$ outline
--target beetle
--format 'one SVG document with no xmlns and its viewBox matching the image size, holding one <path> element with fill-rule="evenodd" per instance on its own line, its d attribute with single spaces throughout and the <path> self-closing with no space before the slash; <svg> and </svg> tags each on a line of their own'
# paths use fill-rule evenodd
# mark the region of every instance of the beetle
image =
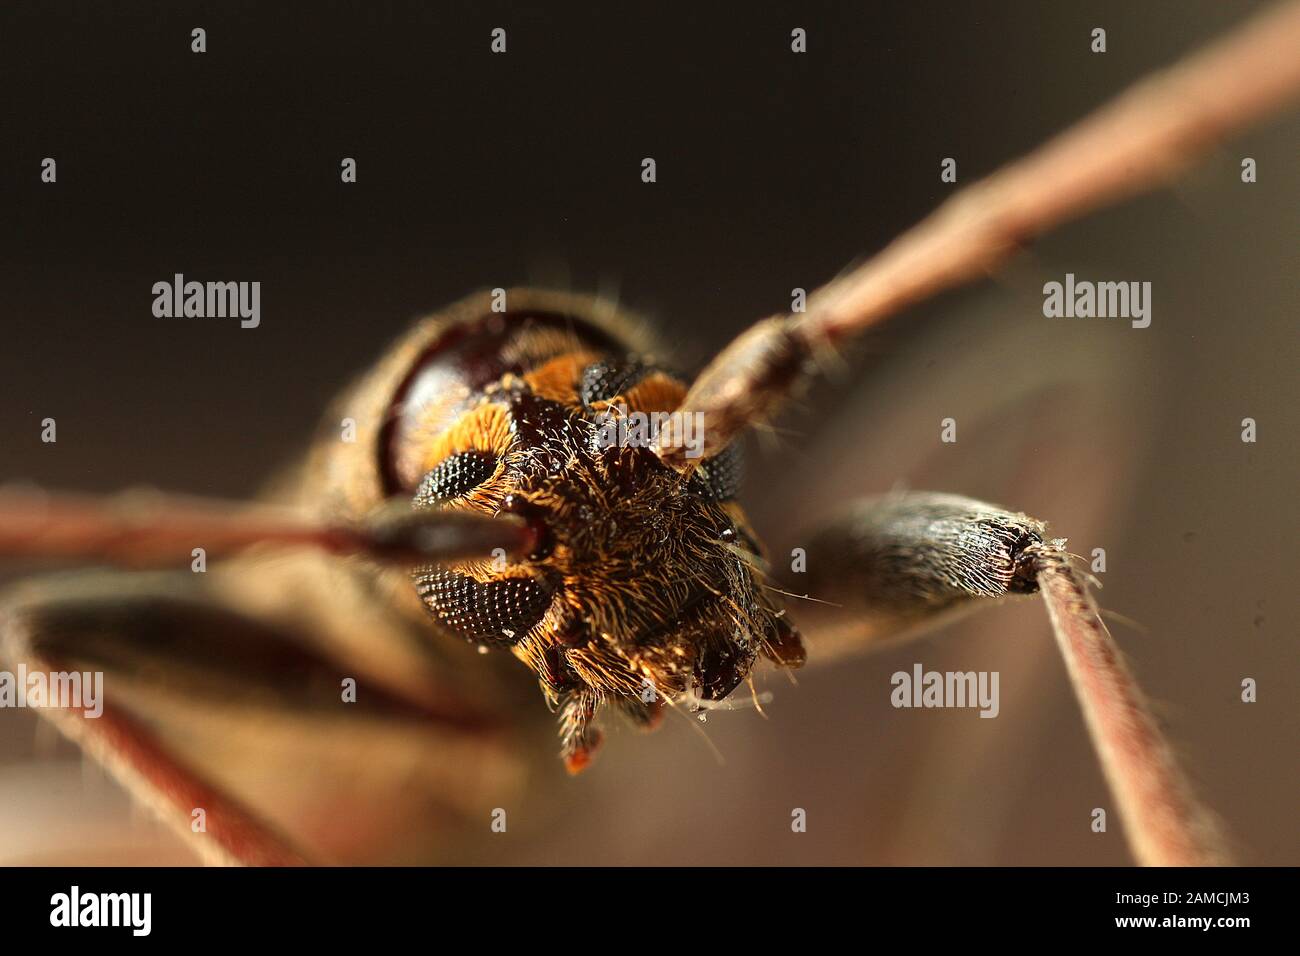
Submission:
<svg viewBox="0 0 1300 956">
<path fill-rule="evenodd" d="M 351 676 L 359 685 L 355 701 L 413 719 L 451 724 L 452 732 L 475 742 L 476 761 L 492 763 L 491 692 L 459 686 L 481 662 L 461 663 L 450 688 L 446 661 L 387 664 L 386 654 L 444 653 L 449 642 L 507 651 L 536 675 L 544 701 L 559 719 L 561 757 L 572 773 L 586 768 L 598 748 L 602 710 L 652 729 L 669 706 L 695 710 L 727 699 L 763 657 L 782 668 L 798 668 L 806 657 L 801 636 L 772 581 L 756 534 L 738 503 L 741 463 L 736 443 L 674 468 L 655 451 L 656 434 L 624 442 L 602 440 L 603 426 L 639 412 L 672 412 L 688 391 L 629 317 L 594 298 L 513 288 L 497 312 L 493 293 L 482 292 L 418 323 L 332 407 L 303 463 L 282 479 L 272 498 L 326 526 L 358 527 L 396 498 L 444 531 L 443 516 L 514 517 L 522 540 L 453 561 L 391 562 L 300 553 L 237 556 L 209 575 L 167 574 L 129 586 L 103 578 L 61 587 L 58 595 L 14 601 L 5 617 L 9 656 L 31 669 L 105 671 L 109 713 L 97 718 L 60 716 L 115 766 L 127 754 L 148 751 L 124 771 L 165 792 L 188 780 L 184 812 L 202 807 L 209 827 L 245 811 L 212 807 L 219 795 L 182 767 L 132 714 L 131 684 L 148 685 L 149 697 L 238 700 L 242 706 L 355 720 L 359 713 L 338 689 Z M 847 600 L 843 563 L 819 558 L 856 547 L 867 575 L 844 613 L 857 625 L 898 630 L 969 596 L 1036 589 L 1017 568 L 1027 547 L 1043 543 L 1040 524 L 953 496 L 892 496 L 811 546 L 815 567 L 839 570 L 806 583 L 811 593 Z M 871 560 L 871 548 L 910 549 L 913 563 Z M 219 545 L 208 532 L 195 528 L 187 541 L 216 559 Z M 926 529 L 943 527 L 967 538 L 943 543 Z M 140 560 L 140 543 L 118 542 L 130 560 Z M 163 505 L 163 521 L 176 528 L 179 510 Z M 236 841 L 228 851 L 247 860 L 251 847 Z M 356 423 L 352 440 L 342 440 L 340 422 Z M 339 668 L 342 661 L 364 663 L 360 674 Z"/>
<path fill-rule="evenodd" d="M 6 657 L 35 672 L 102 671 L 112 676 L 105 711 L 94 718 L 63 706 L 45 712 L 172 820 L 186 822 L 210 857 L 257 864 L 343 858 L 377 831 L 332 825 L 374 797 L 356 777 L 324 794 L 285 777 L 273 754 L 306 749 L 319 739 L 351 753 L 349 766 L 384 765 L 393 816 L 447 817 L 520 779 L 519 746 L 502 714 L 525 707 L 500 666 L 475 666 L 479 651 L 503 650 L 531 671 L 560 726 L 560 755 L 572 773 L 591 765 L 606 711 L 653 729 L 666 709 L 706 710 L 730 698 L 763 658 L 786 670 L 806 662 L 805 637 L 752 525 L 738 503 L 741 433 L 768 418 L 840 348 L 881 317 L 942 287 L 983 274 L 1028 236 L 1123 190 L 1105 177 L 1062 198 L 1044 195 L 1041 183 L 1072 169 L 1059 142 L 956 199 L 865 267 L 812 296 L 807 313 L 764 319 L 736 340 L 690 385 L 623 311 L 592 297 L 524 289 L 479 293 L 417 324 L 333 406 L 311 451 L 268 495 L 285 510 L 251 516 L 168 501 L 111 506 L 30 499 L 6 503 L 5 551 L 143 562 L 186 542 L 201 563 L 209 550 L 237 552 L 213 574 L 73 578 L 22 587 L 7 599 L 1 624 Z M 1097 616 L 1085 585 L 1043 523 L 1020 512 L 953 495 L 899 492 L 856 504 L 806 538 L 817 570 L 805 584 L 818 606 L 804 610 L 828 641 L 857 647 L 908 634 L 988 598 L 1042 592 L 1125 812 L 1156 804 L 1132 840 L 1148 862 L 1210 860 L 1203 838 L 1186 825 L 1198 813 Z M 1128 121 L 1131 106 L 1185 99 L 1195 84 L 1182 72 L 1132 94 L 1076 134 L 1118 143 L 1099 155 L 1142 183 L 1167 172 L 1160 148 L 1230 127 L 1226 110 L 1146 132 Z M 210 758 L 202 771 L 180 754 L 197 749 Z M 1148 146 L 1149 162 L 1134 161 L 1133 143 Z M 999 201 L 1028 195 L 1012 215 Z M 637 415 L 650 429 L 620 427 Z"/>
<path fill-rule="evenodd" d="M 670 708 L 690 714 L 723 705 L 763 661 L 793 671 L 807 660 L 800 621 L 811 622 L 813 646 L 828 657 L 920 631 L 984 600 L 1038 592 L 1040 561 L 1054 546 L 1041 521 L 957 495 L 897 492 L 858 502 L 803 538 L 811 566 L 800 582 L 776 574 L 738 499 L 743 464 L 738 444 L 705 441 L 697 458 L 665 434 L 675 419 L 660 417 L 657 431 L 610 429 L 639 413 L 666 415 L 686 403 L 689 389 L 627 313 L 593 297 L 525 289 L 478 293 L 418 323 L 332 405 L 305 459 L 280 477 L 267 496 L 280 510 L 242 512 L 164 497 L 108 504 L 35 499 L 10 507 L 1 540 L 6 548 L 175 567 L 195 547 L 218 562 L 211 571 L 78 576 L 19 588 L 3 612 L 6 657 L 34 673 L 103 672 L 107 689 L 104 713 L 91 718 L 72 707 L 42 711 L 173 820 L 201 820 L 205 857 L 259 864 L 348 858 L 331 820 L 361 818 L 357 805 L 376 798 L 335 781 L 320 811 L 321 792 L 300 793 L 284 779 L 272 755 L 316 734 L 357 751 L 336 762 L 364 761 L 447 799 L 472 804 L 519 784 L 518 697 L 499 668 L 464 655 L 511 656 L 533 673 L 559 728 L 561 759 L 572 774 L 590 765 L 611 716 L 650 731 Z M 775 356 L 741 366 L 779 383 L 804 373 L 812 356 L 789 357 L 789 341 L 778 335 Z M 435 832 L 439 813 L 424 804 L 391 812 L 419 814 Z M 213 759 L 236 742 L 241 751 L 228 768 Z M 347 838 L 383 843 L 380 835 L 362 830 Z M 792 614 L 785 601 L 814 597 Z"/>
</svg>

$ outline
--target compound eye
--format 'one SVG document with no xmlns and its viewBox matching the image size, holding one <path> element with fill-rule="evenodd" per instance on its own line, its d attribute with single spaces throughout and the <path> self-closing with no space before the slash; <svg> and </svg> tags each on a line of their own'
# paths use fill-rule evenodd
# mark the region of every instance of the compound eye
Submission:
<svg viewBox="0 0 1300 956">
<path fill-rule="evenodd" d="M 428 609 L 443 625 L 471 642 L 508 646 L 520 641 L 542 618 L 551 602 L 554 590 L 545 580 L 533 577 L 508 578 L 485 582 L 446 569 L 426 569 L 415 574 L 416 590 Z"/>
<path fill-rule="evenodd" d="M 481 451 L 466 451 L 451 455 L 426 474 L 419 484 L 414 499 L 415 506 L 424 507 L 463 497 L 494 474 L 498 460 L 494 454 Z"/>
<path fill-rule="evenodd" d="M 736 441 L 711 458 L 702 463 L 692 476 L 693 482 L 697 477 L 701 487 L 706 496 L 718 501 L 726 501 L 734 498 L 739 492 L 742 483 L 744 467 L 743 454 L 740 443 Z"/>
<path fill-rule="evenodd" d="M 584 406 L 589 407 L 599 401 L 607 401 L 628 390 L 644 377 L 650 369 L 636 360 L 620 361 L 600 360 L 586 367 L 582 374 L 578 387 L 579 395 Z"/>
</svg>

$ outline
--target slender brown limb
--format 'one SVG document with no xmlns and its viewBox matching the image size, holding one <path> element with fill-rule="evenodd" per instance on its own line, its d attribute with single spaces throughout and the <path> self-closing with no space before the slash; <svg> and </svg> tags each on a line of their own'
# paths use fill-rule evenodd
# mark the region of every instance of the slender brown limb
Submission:
<svg viewBox="0 0 1300 956">
<path fill-rule="evenodd" d="M 406 503 L 395 503 L 356 526 L 330 525 L 312 521 L 291 510 L 161 494 L 127 495 L 106 499 L 26 492 L 0 492 L 0 558 L 11 557 L 104 562 L 135 567 L 176 566 L 190 562 L 192 549 L 203 548 L 207 558 L 225 557 L 253 546 L 318 549 L 337 554 L 362 554 L 383 561 L 406 565 L 490 555 L 497 547 L 509 554 L 525 553 L 534 545 L 533 533 L 524 522 L 509 515 L 494 518 L 472 513 L 410 508 Z"/>
<path fill-rule="evenodd" d="M 177 761 L 143 724 L 115 706 L 105 703 L 99 717 L 90 717 L 75 708 L 47 710 L 46 715 L 68 737 L 107 768 L 169 826 L 189 843 L 208 864 L 262 866 L 306 866 L 310 862 L 284 835 L 247 808 Z M 28 656 L 28 667 L 53 672 L 66 669 L 56 659 Z M 204 812 L 204 830 L 192 831 L 193 811 L 198 808 Z"/>
<path fill-rule="evenodd" d="M 1160 183 L 1226 136 L 1280 108 L 1300 91 L 1300 3 L 1290 2 L 1267 10 L 1212 46 L 1141 82 L 1031 154 L 964 189 L 866 263 L 811 295 L 806 314 L 765 319 L 734 341 L 703 371 L 684 400 L 681 412 L 704 414 L 704 456 L 719 452 L 743 429 L 769 415 L 812 374 L 812 356 L 905 308 L 953 286 L 985 276 L 1031 239 L 1067 220 Z M 675 468 L 689 467 L 675 423 L 660 431 L 655 451 Z"/>
<path fill-rule="evenodd" d="M 1230 862 L 1210 813 L 1196 800 L 1118 648 L 1099 616 L 1096 604 L 1065 553 L 1057 548 L 1043 547 L 1036 556 L 1037 577 L 1057 639 L 1107 782 L 1116 800 L 1130 847 L 1138 863 L 1147 866 L 1188 866 L 1221 865 Z"/>
</svg>

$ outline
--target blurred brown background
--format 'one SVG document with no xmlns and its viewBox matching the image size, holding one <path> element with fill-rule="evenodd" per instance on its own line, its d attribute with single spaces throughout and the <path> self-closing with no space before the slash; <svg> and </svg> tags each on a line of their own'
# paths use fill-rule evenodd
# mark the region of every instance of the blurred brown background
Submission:
<svg viewBox="0 0 1300 956">
<path fill-rule="evenodd" d="M 1026 151 L 1136 79 L 1241 21 L 1253 5 L 1212 3 L 896 3 L 708 11 L 590 6 L 543 12 L 490 3 L 273 12 L 250 5 L 35 4 L 0 13 L 0 190 L 4 343 L 0 351 L 0 478 L 95 492 L 141 484 L 221 496 L 248 495 L 307 438 L 326 400 L 412 319 L 477 288 L 533 283 L 608 293 L 655 319 L 687 368 L 696 366 L 752 319 L 788 308 L 791 287 L 814 288 L 921 217 L 948 194 L 938 163 L 953 155 L 963 185 Z M 844 494 L 881 492 L 898 482 L 987 497 L 1048 519 L 1079 554 L 1106 547 L 1103 604 L 1141 626 L 1111 623 L 1207 802 L 1224 819 L 1246 863 L 1299 864 L 1295 570 L 1296 150 L 1300 125 L 1294 113 L 1256 128 L 1167 189 L 1059 230 L 996 281 L 931 302 L 874 336 L 851 366 L 782 422 L 782 441 L 752 459 L 749 500 L 760 528 L 776 540 Z M 1093 864 L 1128 861 L 1117 819 L 1103 836 L 1089 832 L 1090 809 L 1111 806 L 1036 600 L 1001 607 L 918 643 L 800 675 L 797 687 L 769 674 L 767 720 L 747 710 L 713 715 L 702 729 L 674 719 L 651 738 L 617 731 L 588 776 L 539 782 L 565 809 L 515 817 L 510 841 L 485 841 L 467 859 L 484 862 Z M 103 862 L 187 856 L 130 814 L 120 793 L 22 714 L 0 711 L 0 840 L 16 859 L 79 842 L 78 859 Z M 1003 674 L 1000 718 L 889 707 L 889 675 L 918 661 L 930 669 L 995 669 Z M 236 320 L 154 319 L 150 286 L 178 271 L 190 278 L 262 281 L 262 327 L 241 331 Z M 1153 282 L 1153 324 L 1042 318 L 1041 282 L 1064 277 Z M 958 417 L 958 445 L 939 446 L 938 420 Z M 509 53 L 487 53 L 492 27 L 508 29 Z M 339 184 L 341 157 L 358 159 L 358 183 Z M 44 156 L 58 159 L 58 185 L 38 182 Z M 809 53 L 788 52 L 792 27 L 808 30 Z M 207 28 L 208 53 L 189 53 L 191 27 Z M 1240 183 L 1241 157 L 1258 160 L 1259 182 Z M 58 444 L 40 443 L 40 420 L 57 418 Z M 1239 702 L 1243 677 L 1259 681 L 1259 703 Z M 792 807 L 808 810 L 808 833 L 790 833 Z M 1088 51 L 1094 26 L 1108 30 L 1108 53 Z M 1245 416 L 1260 423 L 1257 445 L 1238 439 Z M 658 183 L 640 182 L 642 157 L 658 160 Z M 108 850 L 80 842 L 111 831 Z"/>
</svg>

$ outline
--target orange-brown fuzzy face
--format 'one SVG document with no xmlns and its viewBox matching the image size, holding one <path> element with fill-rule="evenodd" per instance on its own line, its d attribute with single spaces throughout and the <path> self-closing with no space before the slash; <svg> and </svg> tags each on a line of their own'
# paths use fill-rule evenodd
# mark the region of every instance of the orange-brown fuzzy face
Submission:
<svg viewBox="0 0 1300 956">
<path fill-rule="evenodd" d="M 803 662 L 801 642 L 769 590 L 761 587 L 760 548 L 734 498 L 741 470 L 737 448 L 677 471 L 661 462 L 649 446 L 642 413 L 673 412 L 686 392 L 683 383 L 647 358 L 630 355 L 611 336 L 570 316 L 493 314 L 453 330 L 428 351 L 404 385 L 388 444 L 390 485 L 412 493 L 416 506 L 519 514 L 536 527 L 538 550 L 521 560 L 495 557 L 415 570 L 416 587 L 430 612 L 447 629 L 473 642 L 507 647 L 537 673 L 549 704 L 560 711 L 564 754 L 571 770 L 581 769 L 599 740 L 590 724 L 601 703 L 612 703 L 642 725 L 654 725 L 664 703 L 720 701 L 748 676 L 759 654 L 791 667 Z"/>
</svg>

